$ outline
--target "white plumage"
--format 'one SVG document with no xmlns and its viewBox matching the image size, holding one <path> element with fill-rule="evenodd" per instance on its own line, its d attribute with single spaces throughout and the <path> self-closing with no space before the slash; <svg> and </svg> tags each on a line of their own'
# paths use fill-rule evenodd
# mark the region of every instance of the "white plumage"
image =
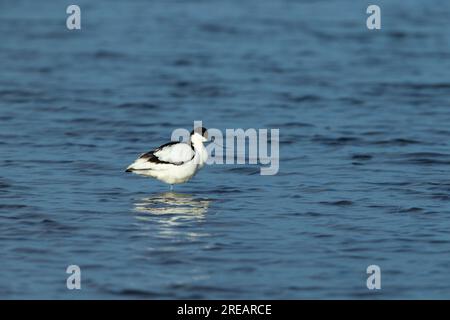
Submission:
<svg viewBox="0 0 450 320">
<path fill-rule="evenodd" d="M 163 145 L 152 151 L 143 154 L 128 167 L 126 171 L 135 173 L 141 175 L 152 177 L 164 182 L 172 185 L 186 182 L 195 175 L 198 170 L 206 163 L 208 156 L 206 149 L 203 144 L 207 139 L 207 132 L 205 128 L 200 128 L 191 132 L 190 143 L 175 142 L 171 142 Z"/>
</svg>

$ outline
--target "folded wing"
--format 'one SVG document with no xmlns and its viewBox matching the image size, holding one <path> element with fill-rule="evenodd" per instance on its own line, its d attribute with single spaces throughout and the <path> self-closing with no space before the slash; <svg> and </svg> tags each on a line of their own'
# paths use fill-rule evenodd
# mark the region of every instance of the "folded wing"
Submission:
<svg viewBox="0 0 450 320">
<path fill-rule="evenodd" d="M 132 164 L 127 168 L 127 171 L 140 170 L 148 170 L 153 168 L 157 165 L 180 165 L 193 159 L 195 155 L 193 148 L 189 144 L 177 142 L 171 142 L 161 146 L 154 150 L 143 154 Z"/>
</svg>

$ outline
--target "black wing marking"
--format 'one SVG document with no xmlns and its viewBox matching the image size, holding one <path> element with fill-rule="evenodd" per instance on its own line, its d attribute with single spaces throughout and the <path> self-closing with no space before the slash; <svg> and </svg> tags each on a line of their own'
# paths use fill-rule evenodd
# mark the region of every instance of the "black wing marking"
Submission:
<svg viewBox="0 0 450 320">
<path fill-rule="evenodd" d="M 173 141 L 165 144 L 164 144 L 153 150 L 145 153 L 138 157 L 144 159 L 148 158 L 149 159 L 156 158 L 159 160 L 154 154 L 156 152 L 160 151 L 166 147 L 169 146 L 179 143 L 180 142 Z M 162 163 L 166 163 L 168 162 L 164 162 Z"/>
<path fill-rule="evenodd" d="M 154 153 L 160 151 L 169 146 L 176 145 L 174 144 L 182 143 L 177 141 L 173 141 L 168 143 L 164 144 L 153 150 L 143 154 L 138 158 L 142 159 L 146 159 L 149 162 L 160 164 L 166 164 L 181 165 L 186 162 L 175 162 L 177 163 L 172 162 L 164 161 L 158 158 Z M 191 147 L 194 152 L 195 153 L 195 151 L 191 143 Z M 193 159 L 195 155 L 196 154 L 194 154 L 190 160 L 189 161 Z"/>
</svg>

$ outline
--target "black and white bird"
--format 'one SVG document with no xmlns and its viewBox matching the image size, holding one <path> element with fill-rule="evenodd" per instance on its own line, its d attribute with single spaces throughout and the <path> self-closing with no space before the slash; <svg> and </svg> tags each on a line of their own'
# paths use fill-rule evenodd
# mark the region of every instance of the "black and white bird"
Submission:
<svg viewBox="0 0 450 320">
<path fill-rule="evenodd" d="M 190 140 L 188 143 L 180 142 L 170 142 L 159 147 L 154 150 L 143 154 L 126 169 L 126 172 L 132 172 L 140 175 L 152 177 L 171 185 L 171 190 L 173 184 L 178 184 L 186 182 L 195 175 L 198 170 L 204 166 L 208 158 L 207 150 L 202 143 L 208 141 L 207 129 L 201 127 L 192 131 L 190 135 Z"/>
</svg>

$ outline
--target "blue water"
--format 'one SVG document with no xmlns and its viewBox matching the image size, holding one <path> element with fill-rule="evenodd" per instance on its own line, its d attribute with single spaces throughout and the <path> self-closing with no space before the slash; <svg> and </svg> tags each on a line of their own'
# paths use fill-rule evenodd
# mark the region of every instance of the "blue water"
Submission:
<svg viewBox="0 0 450 320">
<path fill-rule="evenodd" d="M 338 299 L 450 298 L 450 125 L 450 1 L 288 1 L 235 0 L 225 1 L 72 1 L 82 8 L 82 30 L 69 32 L 65 27 L 67 1 L 3 1 L 0 7 L 0 298 L 115 299 L 221 298 Z M 192 129 L 193 120 L 202 120 L 206 128 L 280 128 L 280 172 L 274 176 L 260 176 L 258 165 L 213 165 L 204 167 L 193 180 L 170 191 L 166 184 L 123 172 L 139 154 L 168 141 L 174 128 Z M 366 288 L 366 267 L 372 264 L 381 266 L 382 290 L 371 291 Z M 379 4 L 382 11 L 382 30 L 366 30 L 367 5 Z M 66 289 L 66 268 L 74 263 L 82 269 L 81 290 Z"/>
</svg>

